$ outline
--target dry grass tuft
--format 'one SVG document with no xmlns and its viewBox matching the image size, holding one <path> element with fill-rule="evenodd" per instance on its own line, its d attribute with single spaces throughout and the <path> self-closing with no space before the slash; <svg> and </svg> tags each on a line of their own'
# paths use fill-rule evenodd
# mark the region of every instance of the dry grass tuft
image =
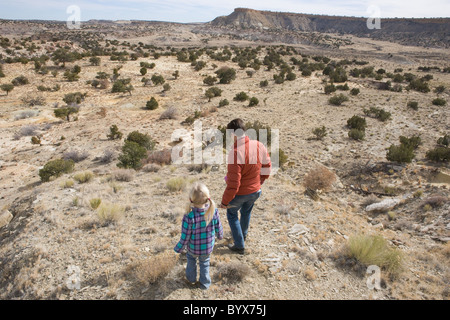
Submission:
<svg viewBox="0 0 450 320">
<path fill-rule="evenodd" d="M 305 188 L 315 191 L 320 190 L 326 191 L 330 188 L 332 184 L 336 179 L 336 175 L 325 167 L 321 166 L 317 166 L 310 171 L 306 176 L 303 184 Z"/>
<path fill-rule="evenodd" d="M 174 267 L 176 263 L 178 257 L 171 252 L 166 252 L 157 255 L 153 257 L 133 263 L 127 267 L 126 272 L 127 274 L 131 274 L 137 281 L 140 285 L 144 286 L 148 286 L 151 284 L 153 284 L 166 277 Z"/>
<path fill-rule="evenodd" d="M 165 150 L 160 150 L 151 152 L 148 156 L 145 162 L 146 164 L 151 163 L 152 163 L 160 165 L 168 165 L 172 163 L 172 150 L 170 149 L 163 149 Z"/>
<path fill-rule="evenodd" d="M 117 169 L 119 170 L 115 170 L 112 174 L 112 178 L 117 181 L 128 182 L 132 181 L 134 176 L 134 170 L 130 169 Z"/>
<path fill-rule="evenodd" d="M 84 172 L 78 173 L 73 176 L 73 179 L 77 181 L 79 183 L 86 183 L 90 181 L 91 181 L 94 176 L 94 174 L 90 171 L 86 171 Z"/>
<path fill-rule="evenodd" d="M 166 186 L 170 192 L 178 192 L 184 190 L 187 184 L 187 181 L 182 177 L 174 177 L 167 181 Z"/>
<path fill-rule="evenodd" d="M 116 223 L 120 221 L 124 216 L 125 211 L 125 207 L 117 204 L 109 203 L 102 203 L 97 209 L 97 214 L 100 221 L 103 225 L 108 225 L 112 223 Z"/>
<path fill-rule="evenodd" d="M 225 280 L 228 282 L 239 282 L 243 280 L 250 272 L 250 268 L 246 265 L 241 263 L 235 262 L 231 262 L 229 263 L 222 263 L 218 264 L 217 269 L 215 276 L 217 280 Z"/>
<path fill-rule="evenodd" d="M 401 272 L 403 268 L 403 255 L 399 249 L 390 247 L 385 239 L 380 235 L 356 235 L 349 238 L 349 239 L 344 250 L 344 254 L 354 259 L 365 266 L 375 265 L 387 271 L 392 276 L 398 276 Z"/>
</svg>

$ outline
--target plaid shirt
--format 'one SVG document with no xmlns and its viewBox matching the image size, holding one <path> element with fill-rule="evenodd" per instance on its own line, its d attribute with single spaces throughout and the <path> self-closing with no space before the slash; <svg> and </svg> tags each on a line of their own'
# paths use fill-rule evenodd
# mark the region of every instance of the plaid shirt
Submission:
<svg viewBox="0 0 450 320">
<path fill-rule="evenodd" d="M 185 215 L 184 215 L 182 223 L 182 231 L 180 240 L 174 248 L 175 252 L 181 253 L 185 246 L 191 254 L 198 255 L 210 255 L 214 246 L 216 232 L 218 239 L 223 239 L 223 229 L 217 208 L 215 211 L 212 220 L 207 227 L 204 217 L 206 207 L 201 209 L 193 207 L 191 212 Z"/>
</svg>

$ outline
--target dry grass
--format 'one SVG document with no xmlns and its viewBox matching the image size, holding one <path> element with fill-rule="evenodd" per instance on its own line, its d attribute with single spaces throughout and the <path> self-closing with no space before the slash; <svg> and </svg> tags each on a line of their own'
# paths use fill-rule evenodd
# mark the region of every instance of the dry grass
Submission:
<svg viewBox="0 0 450 320">
<path fill-rule="evenodd" d="M 305 177 L 303 184 L 305 188 L 316 191 L 321 190 L 325 191 L 329 189 L 336 178 L 335 174 L 325 167 L 321 166 L 317 166 L 310 171 Z"/>
<path fill-rule="evenodd" d="M 385 239 L 380 235 L 357 235 L 349 238 L 346 247 L 346 254 L 350 257 L 355 259 L 360 263 L 366 266 L 375 265 L 387 271 L 391 276 L 396 276 L 400 274 L 403 268 L 403 256 L 399 249 L 390 247 Z"/>
<path fill-rule="evenodd" d="M 133 276 L 141 286 L 148 286 L 151 284 L 153 284 L 166 277 L 174 267 L 176 263 L 178 257 L 171 252 L 166 252 L 157 255 L 153 257 L 133 263 L 126 268 L 125 273 Z"/>
<path fill-rule="evenodd" d="M 187 181 L 182 177 L 173 177 L 175 178 L 171 178 L 166 184 L 167 189 L 172 192 L 178 192 L 184 190 L 187 184 Z"/>
<path fill-rule="evenodd" d="M 304 273 L 305 278 L 310 281 L 313 281 L 317 279 L 317 276 L 314 270 L 310 268 L 309 268 L 305 270 Z"/>
<path fill-rule="evenodd" d="M 119 170 L 115 170 L 112 174 L 112 178 L 117 181 L 128 182 L 132 181 L 134 177 L 134 170 L 130 169 L 117 169 Z"/>
<path fill-rule="evenodd" d="M 91 208 L 95 210 L 99 207 L 102 201 L 100 198 L 94 198 L 92 199 L 91 199 L 89 203 L 90 203 Z"/>
<path fill-rule="evenodd" d="M 249 275 L 251 269 L 247 265 L 237 262 L 231 262 L 227 263 L 218 263 L 217 270 L 214 277 L 218 280 L 224 280 L 228 282 L 238 282 L 242 281 L 245 277 Z"/>
<path fill-rule="evenodd" d="M 110 203 L 103 203 L 98 207 L 97 212 L 97 214 L 100 221 L 103 225 L 107 225 L 112 223 L 116 223 L 123 219 L 125 211 L 125 207 L 121 205 Z"/>
<path fill-rule="evenodd" d="M 90 171 L 86 171 L 84 172 L 78 173 L 73 176 L 73 179 L 77 181 L 79 183 L 86 183 L 92 180 L 94 176 L 94 174 Z"/>
<path fill-rule="evenodd" d="M 147 164 L 152 163 L 160 165 L 167 165 L 172 163 L 172 150 L 170 149 L 163 149 L 165 150 L 160 150 L 151 152 L 147 158 L 145 162 Z"/>
</svg>

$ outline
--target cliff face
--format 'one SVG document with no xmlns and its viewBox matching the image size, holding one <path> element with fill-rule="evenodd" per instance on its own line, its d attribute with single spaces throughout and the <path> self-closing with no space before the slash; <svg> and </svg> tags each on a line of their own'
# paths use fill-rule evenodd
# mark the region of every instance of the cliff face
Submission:
<svg viewBox="0 0 450 320">
<path fill-rule="evenodd" d="M 250 29 L 272 31 L 288 31 L 309 32 L 332 33 L 349 34 L 359 36 L 367 36 L 375 39 L 399 42 L 405 44 L 446 47 L 450 47 L 450 18 L 416 19 L 381 19 L 381 29 L 369 29 L 367 26 L 367 18 L 346 17 L 302 14 L 264 11 L 260 11 L 251 9 L 237 8 L 230 15 L 218 17 L 209 23 L 211 27 L 217 27 L 235 29 Z"/>
</svg>

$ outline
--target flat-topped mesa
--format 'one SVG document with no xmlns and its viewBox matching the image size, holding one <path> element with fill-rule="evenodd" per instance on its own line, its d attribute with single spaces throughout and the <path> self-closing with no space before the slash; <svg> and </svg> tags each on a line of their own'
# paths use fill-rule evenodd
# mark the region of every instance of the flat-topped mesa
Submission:
<svg viewBox="0 0 450 320">
<path fill-rule="evenodd" d="M 413 18 L 381 18 L 381 29 L 368 28 L 368 18 L 361 17 L 333 16 L 283 12 L 263 11 L 246 8 L 236 8 L 230 15 L 218 17 L 207 25 L 214 27 L 240 29 L 270 30 L 294 32 L 313 32 L 347 34 L 365 37 L 370 37 L 374 39 L 398 42 L 403 44 L 444 47 L 450 47 L 450 18 L 425 18 L 421 19 Z"/>
</svg>

